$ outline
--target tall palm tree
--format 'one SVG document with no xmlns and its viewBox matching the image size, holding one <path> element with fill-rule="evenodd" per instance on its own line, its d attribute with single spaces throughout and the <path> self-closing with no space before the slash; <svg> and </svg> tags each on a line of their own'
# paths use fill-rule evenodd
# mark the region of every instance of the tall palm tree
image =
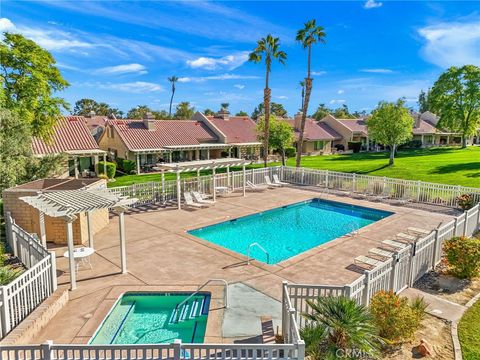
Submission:
<svg viewBox="0 0 480 360">
<path fill-rule="evenodd" d="M 172 111 L 172 107 L 173 99 L 176 88 L 175 89 L 175 84 L 178 80 L 178 77 L 174 76 L 170 76 L 172 77 L 168 77 L 168 81 L 171 83 L 172 93 L 170 101 L 169 112 L 169 117 L 171 117 Z"/>
<path fill-rule="evenodd" d="M 337 359 L 341 354 L 346 358 L 350 358 L 347 352 L 352 351 L 361 352 L 369 357 L 374 358 L 378 356 L 382 341 L 379 335 L 372 316 L 366 307 L 357 304 L 355 300 L 345 297 L 320 297 L 315 300 L 308 299 L 307 302 L 311 309 L 309 313 L 301 314 L 309 322 L 301 331 L 301 335 L 306 345 L 306 351 L 307 355 L 316 360 L 325 359 Z"/>
<path fill-rule="evenodd" d="M 280 45 L 279 37 L 275 38 L 269 33 L 267 36 L 257 41 L 257 46 L 249 55 L 249 61 L 256 63 L 258 63 L 264 60 L 266 68 L 266 73 L 264 93 L 265 124 L 264 131 L 264 166 L 267 166 L 269 143 L 269 131 L 270 109 L 271 91 L 269 87 L 269 77 L 271 69 L 271 64 L 273 59 L 276 59 L 279 63 L 284 64 L 287 58 L 287 54 L 279 49 Z"/>
<path fill-rule="evenodd" d="M 302 90 L 301 97 L 302 97 L 301 102 L 301 108 L 303 112 L 304 105 L 305 89 L 305 81 L 300 81 L 299 84 L 300 85 Z"/>
<path fill-rule="evenodd" d="M 301 127 L 299 137 L 297 144 L 296 167 L 300 167 L 301 159 L 305 124 L 312 87 L 311 68 L 311 51 L 312 45 L 319 43 L 325 43 L 326 34 L 323 27 L 315 25 L 317 20 L 313 19 L 308 21 L 304 24 L 304 28 L 297 32 L 296 40 L 301 43 L 304 49 L 308 49 L 307 76 L 305 79 L 305 94 L 303 100 L 302 112 Z"/>
</svg>

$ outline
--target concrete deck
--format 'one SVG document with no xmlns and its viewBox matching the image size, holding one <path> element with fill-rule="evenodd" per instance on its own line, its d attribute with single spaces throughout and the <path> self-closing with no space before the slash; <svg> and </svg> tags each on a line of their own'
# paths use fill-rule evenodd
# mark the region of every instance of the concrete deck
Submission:
<svg viewBox="0 0 480 360">
<path fill-rule="evenodd" d="M 81 269 L 78 274 L 77 290 L 70 293 L 70 301 L 57 315 L 33 342 L 37 343 L 52 339 L 55 343 L 86 343 L 120 294 L 126 291 L 158 290 L 177 291 L 195 290 L 198 286 L 212 278 L 224 278 L 230 283 L 243 283 L 275 299 L 281 299 L 281 282 L 285 280 L 295 283 L 318 284 L 347 284 L 358 278 L 359 274 L 353 265 L 353 259 L 359 255 L 366 255 L 369 249 L 379 245 L 383 239 L 389 238 L 411 226 L 433 229 L 442 221 L 450 220 L 451 216 L 409 208 L 322 194 L 306 189 L 289 187 L 271 190 L 261 193 L 248 193 L 246 197 L 234 194 L 226 198 L 218 198 L 217 204 L 207 209 L 187 210 L 167 209 L 128 215 L 125 219 L 127 246 L 127 262 L 128 274 L 120 274 L 120 261 L 117 217 L 113 218 L 110 224 L 94 237 L 96 251 L 91 260 L 94 269 Z M 244 256 L 187 234 L 188 230 L 288 204 L 313 198 L 318 197 L 395 212 L 392 216 L 360 229 L 357 237 L 344 236 L 275 265 L 268 265 L 254 261 L 246 265 Z M 233 341 L 222 337 L 220 333 L 223 314 L 219 311 L 210 313 L 206 341 Z M 61 286 L 68 286 L 69 276 L 67 259 L 63 258 L 65 247 L 55 248 L 57 255 L 57 265 L 60 275 L 58 281 Z M 223 289 L 220 285 L 206 288 L 214 292 L 212 306 L 221 307 Z"/>
</svg>

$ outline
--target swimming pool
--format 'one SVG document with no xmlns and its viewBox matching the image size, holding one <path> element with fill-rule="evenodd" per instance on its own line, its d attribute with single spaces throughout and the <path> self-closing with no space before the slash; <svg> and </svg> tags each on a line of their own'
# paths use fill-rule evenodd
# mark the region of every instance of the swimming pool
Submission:
<svg viewBox="0 0 480 360">
<path fill-rule="evenodd" d="M 221 246 L 246 256 L 250 244 L 257 243 L 269 254 L 267 255 L 257 246 L 250 247 L 250 257 L 265 263 L 275 264 L 297 255 L 310 249 L 352 232 L 389 216 L 394 213 L 375 209 L 320 199 L 313 199 L 285 206 L 235 219 L 205 227 L 188 231 L 189 234 Z"/>
<path fill-rule="evenodd" d="M 205 335 L 210 299 L 210 295 L 206 293 L 199 293 L 190 298 L 191 293 L 128 293 L 121 296 L 90 340 L 88 344 L 138 344 L 171 343 L 176 339 L 180 339 L 185 343 L 202 343 Z"/>
</svg>

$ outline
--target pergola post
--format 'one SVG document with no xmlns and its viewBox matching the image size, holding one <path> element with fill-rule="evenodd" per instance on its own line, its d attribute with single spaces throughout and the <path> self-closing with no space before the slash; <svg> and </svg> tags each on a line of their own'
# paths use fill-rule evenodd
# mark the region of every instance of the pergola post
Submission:
<svg viewBox="0 0 480 360">
<path fill-rule="evenodd" d="M 171 160 L 173 160 L 173 156 L 172 155 L 173 151 L 170 151 L 169 154 L 169 163 L 170 163 L 174 162 Z"/>
<path fill-rule="evenodd" d="M 107 162 L 106 157 L 106 153 L 104 153 L 103 156 L 103 161 L 104 173 L 106 176 L 107 172 L 107 167 L 106 160 Z"/>
<path fill-rule="evenodd" d="M 67 234 L 68 256 L 69 260 L 70 280 L 70 290 L 72 291 L 76 289 L 76 268 L 74 256 L 74 252 L 73 229 L 73 223 L 77 217 L 72 215 L 73 216 L 66 216 L 65 219 L 67 227 Z"/>
<path fill-rule="evenodd" d="M 93 228 L 92 217 L 92 211 L 87 211 L 86 215 L 87 217 L 88 238 L 88 243 L 90 248 L 94 248 Z"/>
<path fill-rule="evenodd" d="M 197 191 L 200 192 L 201 192 L 200 187 L 200 169 L 197 169 Z"/>
<path fill-rule="evenodd" d="M 140 154 L 137 153 L 136 156 L 137 173 L 138 174 L 142 173 L 141 172 L 140 163 Z"/>
<path fill-rule="evenodd" d="M 165 201 L 165 175 L 164 171 L 161 171 L 161 176 L 162 192 L 162 201 Z"/>
<path fill-rule="evenodd" d="M 227 171 L 227 187 L 230 187 L 231 183 L 230 176 L 230 166 L 228 166 L 226 167 Z"/>
<path fill-rule="evenodd" d="M 243 195 L 245 198 L 246 194 L 246 167 L 244 163 L 242 167 L 243 184 Z"/>
<path fill-rule="evenodd" d="M 76 156 L 74 156 L 74 173 L 75 179 L 78 179 L 78 174 L 79 176 L 78 169 L 78 160 Z"/>
<path fill-rule="evenodd" d="M 45 218 L 45 214 L 41 211 L 39 211 L 39 220 L 40 234 L 40 238 L 41 242 L 45 248 L 47 247 L 46 236 Z"/>
<path fill-rule="evenodd" d="M 210 160 L 210 149 L 207 149 L 207 160 Z"/>
<path fill-rule="evenodd" d="M 125 233 L 124 216 L 125 208 L 121 207 L 119 207 L 115 209 L 119 217 L 119 227 L 120 249 L 121 270 L 122 274 L 128 273 L 127 272 L 127 265 L 126 260 L 127 262 L 126 249 L 126 240 Z"/>
<path fill-rule="evenodd" d="M 178 208 L 180 211 L 181 207 L 181 185 L 180 174 L 180 170 L 177 170 L 176 182 L 177 188 L 177 198 Z"/>
<path fill-rule="evenodd" d="M 213 200 L 215 203 L 216 199 L 216 170 L 215 165 L 212 169 L 212 177 L 213 193 Z"/>
</svg>

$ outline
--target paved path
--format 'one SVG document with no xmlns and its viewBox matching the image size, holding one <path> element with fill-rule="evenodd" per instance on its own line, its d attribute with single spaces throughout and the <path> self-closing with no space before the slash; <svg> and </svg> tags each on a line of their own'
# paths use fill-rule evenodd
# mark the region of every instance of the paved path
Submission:
<svg viewBox="0 0 480 360">
<path fill-rule="evenodd" d="M 453 322 L 457 322 L 462 318 L 463 314 L 467 309 L 467 307 L 459 304 L 457 304 L 439 297 L 414 288 L 408 288 L 401 293 L 402 296 L 406 296 L 407 298 L 412 299 L 418 296 L 423 297 L 428 305 L 426 312 L 430 314 L 439 318 Z"/>
</svg>

